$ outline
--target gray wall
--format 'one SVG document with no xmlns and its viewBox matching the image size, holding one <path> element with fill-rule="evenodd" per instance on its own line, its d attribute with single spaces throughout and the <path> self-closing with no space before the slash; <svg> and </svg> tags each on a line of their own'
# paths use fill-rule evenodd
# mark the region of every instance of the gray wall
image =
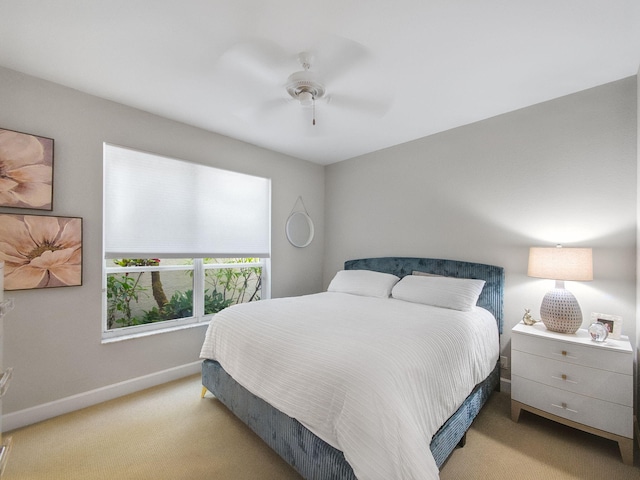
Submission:
<svg viewBox="0 0 640 480">
<path fill-rule="evenodd" d="M 15 310 L 5 318 L 4 365 L 14 367 L 14 378 L 3 403 L 3 414 L 13 412 L 197 361 L 205 329 L 201 327 L 105 345 L 101 344 L 102 180 L 102 143 L 107 142 L 246 173 L 272 178 L 272 296 L 294 295 L 318 292 L 322 286 L 323 237 L 319 234 L 309 248 L 297 249 L 287 243 L 284 233 L 285 221 L 300 194 L 320 233 L 324 230 L 324 170 L 321 166 L 282 155 L 82 93 L 0 67 L 0 127 L 49 137 L 55 139 L 54 178 L 54 210 L 50 212 L 3 208 L 2 213 L 27 213 L 78 216 L 84 219 L 83 268 L 83 286 L 76 287 L 8 292 L 5 296 L 15 298 Z"/>
<path fill-rule="evenodd" d="M 504 266 L 506 277 L 505 304 L 505 329 L 501 347 L 504 355 L 510 355 L 510 330 L 522 317 L 526 306 L 538 318 L 543 294 L 555 286 L 552 281 L 529 278 L 526 274 L 529 246 L 593 246 L 594 282 L 566 282 L 581 304 L 586 327 L 592 311 L 623 316 L 623 331 L 635 345 L 636 247 L 636 135 L 636 77 L 632 77 L 329 166 L 326 171 L 326 213 L 324 286 L 349 258 L 394 255 L 460 259 Z"/>
</svg>

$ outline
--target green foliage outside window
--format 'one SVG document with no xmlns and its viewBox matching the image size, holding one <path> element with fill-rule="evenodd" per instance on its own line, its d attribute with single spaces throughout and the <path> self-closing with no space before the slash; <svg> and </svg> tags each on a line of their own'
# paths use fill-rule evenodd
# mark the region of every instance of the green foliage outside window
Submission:
<svg viewBox="0 0 640 480">
<path fill-rule="evenodd" d="M 168 298 L 164 291 L 160 270 L 150 272 L 137 272 L 111 273 L 107 275 L 107 328 L 111 329 L 138 325 L 188 317 L 193 316 L 193 288 L 175 292 Z M 229 267 L 206 269 L 205 273 L 204 314 L 214 314 L 231 305 L 260 299 L 262 266 L 249 266 Z M 160 264 L 161 259 L 114 259 L 114 264 L 122 267 L 135 266 L 156 266 Z M 228 264 L 252 262 L 256 259 L 205 259 L 205 264 L 220 263 Z M 150 292 L 156 305 L 146 309 L 138 308 L 141 300 L 150 298 Z M 194 275 L 191 270 L 184 275 Z M 150 273 L 150 288 L 147 280 Z"/>
<path fill-rule="evenodd" d="M 214 292 L 221 292 L 224 301 L 231 300 L 232 304 L 249 302 L 260 299 L 259 295 L 262 287 L 261 280 L 262 268 L 259 264 L 255 266 L 245 266 L 237 268 L 228 268 L 207 270 L 205 279 L 205 283 L 210 286 Z M 258 260 L 250 257 L 249 259 L 222 259 L 223 261 L 216 259 L 205 259 L 205 264 L 218 263 L 232 264 L 235 263 L 249 263 Z M 205 313 L 214 313 L 212 312 L 207 312 L 205 307 Z"/>
</svg>

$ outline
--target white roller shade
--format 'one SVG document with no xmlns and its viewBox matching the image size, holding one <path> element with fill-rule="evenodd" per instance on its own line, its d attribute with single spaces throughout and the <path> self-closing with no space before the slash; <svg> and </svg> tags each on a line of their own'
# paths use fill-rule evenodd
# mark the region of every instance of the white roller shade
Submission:
<svg viewBox="0 0 640 480">
<path fill-rule="evenodd" d="M 268 257 L 270 252 L 270 239 L 271 183 L 270 179 L 233 172 L 111 145 L 104 144 L 104 241 L 106 258 L 115 258 Z"/>
</svg>

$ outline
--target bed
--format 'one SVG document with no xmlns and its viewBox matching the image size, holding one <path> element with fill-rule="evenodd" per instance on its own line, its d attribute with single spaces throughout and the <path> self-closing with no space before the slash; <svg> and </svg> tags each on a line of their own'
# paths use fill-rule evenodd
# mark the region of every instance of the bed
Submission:
<svg viewBox="0 0 640 480">
<path fill-rule="evenodd" d="M 431 430 L 413 428 L 414 423 L 421 423 L 422 416 L 431 417 L 421 411 L 418 413 L 421 422 L 410 422 L 410 431 L 394 430 L 401 421 L 396 418 L 389 419 L 387 413 L 399 411 L 398 416 L 404 415 L 404 408 L 385 408 L 382 415 L 366 415 L 366 420 L 376 424 L 371 426 L 357 424 L 341 432 L 343 417 L 349 418 L 359 414 L 352 409 L 347 413 L 352 394 L 346 396 L 332 392 L 328 397 L 318 396 L 319 402 L 308 401 L 309 405 L 290 407 L 288 395 L 283 395 L 282 385 L 263 376 L 262 364 L 254 364 L 255 371 L 241 374 L 234 361 L 226 360 L 224 350 L 228 348 L 229 338 L 241 339 L 239 346 L 233 347 L 245 352 L 238 362 L 244 362 L 244 357 L 259 356 L 262 348 L 262 336 L 249 347 L 243 342 L 248 331 L 227 335 L 224 346 L 218 345 L 218 350 L 207 345 L 218 341 L 219 332 L 210 333 L 216 321 L 211 322 L 202 352 L 202 384 L 306 479 L 331 480 L 360 478 L 438 478 L 438 470 L 458 445 L 464 445 L 465 434 L 493 390 L 499 389 L 499 338 L 503 324 L 503 289 L 505 288 L 503 268 L 484 264 L 429 258 L 384 257 L 345 261 L 344 271 L 337 273 L 349 276 L 375 272 L 401 278 L 390 290 L 399 294 L 391 294 L 389 300 L 361 298 L 360 292 L 346 292 L 351 284 L 340 284 L 337 274 L 329 287 L 329 291 L 295 300 L 309 303 L 307 308 L 314 311 L 322 311 L 327 300 L 333 305 L 339 305 L 342 312 L 362 308 L 374 308 L 366 314 L 368 320 L 372 318 L 371 329 L 377 329 L 376 312 L 380 311 L 380 316 L 391 317 L 383 313 L 385 308 L 396 308 L 400 304 L 409 317 L 415 311 L 422 316 L 422 308 L 440 312 L 449 309 L 414 304 L 401 298 L 400 282 L 416 282 L 448 281 L 453 276 L 455 279 L 474 279 L 484 283 L 477 297 L 477 308 L 472 308 L 484 314 L 489 311 L 495 334 L 489 355 L 493 363 L 482 371 L 482 378 L 470 386 L 460 386 L 471 392 L 456 403 L 450 415 L 438 421 L 438 428 L 430 427 L 433 431 L 430 441 L 422 442 L 420 436 Z M 376 402 L 388 407 L 387 398 L 412 397 L 413 389 L 408 393 L 400 388 L 396 392 L 381 380 L 395 381 L 382 374 L 375 382 L 364 381 L 362 389 L 367 389 L 369 384 L 381 381 L 382 390 L 366 397 L 375 397 Z M 318 414 L 315 403 L 319 403 L 321 416 L 325 414 L 325 404 L 338 403 L 339 420 L 326 427 L 316 422 Z M 370 438 L 360 443 L 381 443 L 378 453 L 374 449 L 365 453 L 353 452 L 353 438 Z M 282 312 L 285 319 L 290 299 L 275 299 L 264 304 Z M 375 365 L 375 371 L 384 371 L 386 375 L 388 364 L 400 363 L 394 359 L 383 356 L 385 362 Z M 263 364 L 284 362 L 290 352 L 270 357 Z M 369 365 L 373 361 L 342 361 L 337 364 L 361 363 Z M 312 373 L 316 383 L 323 384 L 324 376 Z M 401 349 L 411 351 L 410 340 L 398 340 L 407 344 Z M 284 347 L 291 348 L 299 342 L 291 339 Z M 391 460 L 381 458 L 389 451 L 395 456 Z M 494 333 L 474 333 L 473 336 L 494 335 Z M 397 441 L 402 446 L 396 448 L 389 441 Z M 290 324 L 282 329 L 286 338 Z M 429 334 L 415 335 L 423 341 Z M 336 327 L 327 320 L 327 329 Z M 422 402 L 422 391 L 415 395 Z M 413 441 L 413 430 L 420 430 Z M 457 383 L 451 379 L 441 380 L 447 383 Z M 367 340 L 367 346 L 375 343 L 375 340 Z M 467 315 L 456 310 L 453 315 Z M 384 342 L 376 347 L 379 350 L 384 348 Z M 307 410 L 311 410 L 310 417 L 306 418 Z M 330 365 L 331 361 L 324 358 L 323 361 Z M 410 381 L 408 388 L 416 388 Z M 290 397 L 297 397 L 292 389 Z M 383 432 L 373 439 L 375 432 Z M 339 286 L 331 292 L 334 283 Z M 380 456 L 380 465 L 374 465 Z M 313 390 L 315 383 L 306 388 Z M 283 369 L 291 367 L 282 363 Z M 464 341 L 472 342 L 471 336 Z M 258 381 L 258 387 L 251 381 Z M 433 407 L 433 410 L 440 410 L 440 407 Z M 358 399 L 361 403 L 369 400 Z M 342 370 L 334 365 L 334 370 Z M 442 337 L 437 331 L 435 336 Z M 412 292 L 411 288 L 403 292 Z"/>
</svg>

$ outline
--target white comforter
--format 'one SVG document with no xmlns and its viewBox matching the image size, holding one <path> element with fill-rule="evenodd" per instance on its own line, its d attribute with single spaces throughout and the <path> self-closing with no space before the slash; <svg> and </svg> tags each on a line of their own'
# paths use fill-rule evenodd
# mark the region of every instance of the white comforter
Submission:
<svg viewBox="0 0 640 480">
<path fill-rule="evenodd" d="M 428 444 L 434 434 L 477 384 L 491 372 L 499 355 L 497 323 L 489 311 L 476 307 L 472 312 L 462 312 L 396 300 L 365 297 L 341 293 L 326 292 L 307 296 L 267 300 L 234 306 L 217 314 L 209 326 L 201 353 L 202 358 L 215 359 L 240 384 L 276 408 L 299 421 L 315 434 L 342 452 L 359 480 L 436 479 L 440 476 Z"/>
</svg>

